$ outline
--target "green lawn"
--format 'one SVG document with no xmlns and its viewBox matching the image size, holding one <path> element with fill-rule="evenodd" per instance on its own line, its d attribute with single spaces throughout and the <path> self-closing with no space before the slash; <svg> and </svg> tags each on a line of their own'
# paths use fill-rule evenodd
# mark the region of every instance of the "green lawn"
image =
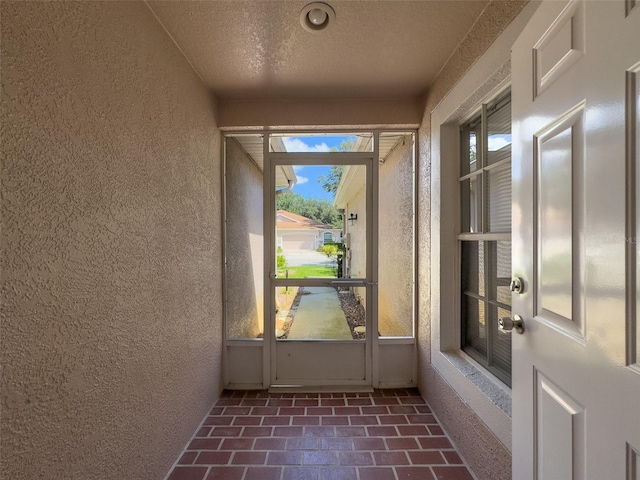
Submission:
<svg viewBox="0 0 640 480">
<path fill-rule="evenodd" d="M 297 278 L 320 277 L 336 277 L 335 271 L 332 267 L 324 266 L 297 266 L 295 267 L 291 267 L 278 269 L 278 278 L 285 278 L 285 271 L 288 270 L 289 274 L 289 278 Z"/>
</svg>

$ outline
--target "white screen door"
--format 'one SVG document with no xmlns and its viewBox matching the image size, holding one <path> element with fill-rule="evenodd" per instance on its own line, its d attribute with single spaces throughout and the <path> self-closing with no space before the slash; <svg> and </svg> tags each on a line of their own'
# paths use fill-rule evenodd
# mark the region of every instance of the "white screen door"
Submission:
<svg viewBox="0 0 640 480">
<path fill-rule="evenodd" d="M 513 333 L 513 478 L 520 480 L 620 479 L 637 480 L 640 448 L 640 377 L 638 301 L 638 209 L 640 60 L 640 8 L 634 0 L 621 1 L 543 1 L 512 50 L 513 166 L 513 273 L 523 281 L 522 292 L 513 294 L 513 314 L 524 318 L 524 334 Z"/>
<path fill-rule="evenodd" d="M 347 385 L 352 386 L 372 386 L 372 330 L 371 323 L 377 307 L 376 269 L 374 256 L 376 220 L 374 210 L 377 180 L 373 166 L 374 150 L 369 151 L 313 153 L 266 151 L 265 158 L 265 248 L 266 294 L 268 302 L 265 335 L 269 344 L 270 385 L 276 386 L 314 387 Z M 282 171 L 294 172 L 293 189 L 286 189 L 278 178 Z"/>
</svg>

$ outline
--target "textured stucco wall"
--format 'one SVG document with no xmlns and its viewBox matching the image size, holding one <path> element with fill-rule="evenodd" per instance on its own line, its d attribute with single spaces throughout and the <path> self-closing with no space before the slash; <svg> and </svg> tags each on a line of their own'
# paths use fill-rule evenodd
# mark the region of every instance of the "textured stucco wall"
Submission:
<svg viewBox="0 0 640 480">
<path fill-rule="evenodd" d="M 228 334 L 230 338 L 255 338 L 263 331 L 264 325 L 263 312 L 264 308 L 263 251 L 263 174 L 243 150 L 235 139 L 229 138 L 226 142 L 226 244 L 227 272 L 226 277 Z"/>
<path fill-rule="evenodd" d="M 364 185 L 364 169 L 358 177 L 356 181 L 364 186 L 346 203 L 345 213 L 347 217 L 352 213 L 356 214 L 358 217 L 353 226 L 347 220 L 345 232 L 350 235 L 349 249 L 347 252 L 347 260 L 349 263 L 349 274 L 350 278 L 366 278 L 366 224 L 367 220 L 366 209 L 366 189 Z M 362 287 L 353 287 L 352 291 L 361 304 L 366 307 L 366 288 Z"/>
<path fill-rule="evenodd" d="M 431 321 L 440 321 L 430 318 L 430 282 L 439 280 L 430 278 L 431 263 L 430 252 L 430 201 L 431 155 L 430 147 L 431 113 L 440 102 L 524 7 L 528 1 L 513 0 L 503 1 L 494 0 L 490 2 L 429 89 L 426 97 L 424 115 L 418 134 L 419 155 L 418 160 L 418 280 L 419 284 L 418 317 L 419 387 L 480 480 L 506 480 L 511 478 L 511 454 L 430 364 L 431 352 L 430 344 L 431 332 Z"/>
<path fill-rule="evenodd" d="M 330 126 L 363 126 L 368 129 L 372 125 L 394 125 L 400 128 L 415 128 L 420 124 L 422 103 L 415 98 L 387 99 L 370 99 L 314 100 L 281 101 L 275 100 L 224 100 L 220 102 L 220 127 L 227 129 L 244 128 L 249 126 L 296 127 L 319 128 Z"/>
<path fill-rule="evenodd" d="M 413 305 L 414 301 L 413 278 L 413 249 L 414 245 L 413 218 L 414 195 L 413 184 L 413 152 L 411 135 L 407 135 L 402 142 L 393 150 L 380 167 L 379 176 L 379 302 L 379 331 L 382 336 L 409 336 L 413 334 Z"/>
<path fill-rule="evenodd" d="M 221 389 L 221 241 L 220 140 L 215 124 L 215 102 L 143 2 L 91 2 L 1 2 L 2 83 L 1 128 L 2 154 L 2 292 L 0 478 L 9 480 L 56 479 L 162 479 Z"/>
</svg>

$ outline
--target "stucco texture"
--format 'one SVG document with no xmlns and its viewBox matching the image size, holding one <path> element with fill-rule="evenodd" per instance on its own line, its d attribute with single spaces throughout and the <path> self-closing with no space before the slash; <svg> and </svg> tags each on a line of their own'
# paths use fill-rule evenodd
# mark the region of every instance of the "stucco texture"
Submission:
<svg viewBox="0 0 640 480">
<path fill-rule="evenodd" d="M 264 331 L 264 326 L 263 227 L 263 174 L 234 138 L 227 138 L 226 143 L 226 252 L 227 263 L 226 274 L 227 310 L 227 333 L 229 338 L 255 338 Z"/>
<path fill-rule="evenodd" d="M 1 431 L 0 478 L 13 480 L 54 479 L 162 479 L 219 393 L 222 343 L 220 140 L 215 121 L 215 102 L 143 2 L 1 2 L 2 62 L 1 140 L 2 144 L 2 192 Z"/>
<path fill-rule="evenodd" d="M 418 278 L 419 285 L 418 306 L 418 326 L 419 388 L 479 479 L 506 480 L 511 479 L 511 454 L 430 364 L 431 354 L 431 322 L 441 319 L 430 319 L 430 286 L 432 281 L 439 281 L 430 277 L 431 264 L 430 251 L 431 208 L 430 199 L 431 166 L 430 136 L 431 126 L 431 113 L 448 93 L 524 7 L 528 1 L 499 1 L 493 0 L 487 6 L 430 87 L 426 96 L 424 116 L 418 132 L 419 151 L 418 162 Z"/>
<path fill-rule="evenodd" d="M 367 271 L 366 258 L 366 246 L 367 242 L 366 235 L 367 224 L 366 205 L 365 172 L 363 168 L 358 174 L 356 182 L 362 186 L 348 202 L 345 207 L 346 217 L 352 213 L 358 217 L 352 226 L 348 220 L 345 231 L 350 236 L 349 243 L 346 254 L 347 255 L 348 271 L 349 278 L 366 278 Z M 367 299 L 365 287 L 352 287 L 351 291 L 361 304 L 366 308 L 366 301 Z"/>
<path fill-rule="evenodd" d="M 414 275 L 414 229 L 413 146 L 412 135 L 407 135 L 391 152 L 380 167 L 379 174 L 379 299 L 379 333 L 383 336 L 411 336 L 413 332 Z"/>
</svg>

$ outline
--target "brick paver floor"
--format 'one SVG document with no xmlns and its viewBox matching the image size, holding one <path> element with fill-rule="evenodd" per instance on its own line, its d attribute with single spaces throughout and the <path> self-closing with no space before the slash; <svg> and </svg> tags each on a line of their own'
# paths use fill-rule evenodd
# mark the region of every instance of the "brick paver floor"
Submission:
<svg viewBox="0 0 640 480">
<path fill-rule="evenodd" d="M 322 393 L 318 394 L 284 393 L 271 394 L 265 391 L 225 391 L 185 449 L 167 480 L 461 480 L 473 480 L 472 476 L 426 404 L 416 389 L 377 390 L 372 393 Z"/>
</svg>

